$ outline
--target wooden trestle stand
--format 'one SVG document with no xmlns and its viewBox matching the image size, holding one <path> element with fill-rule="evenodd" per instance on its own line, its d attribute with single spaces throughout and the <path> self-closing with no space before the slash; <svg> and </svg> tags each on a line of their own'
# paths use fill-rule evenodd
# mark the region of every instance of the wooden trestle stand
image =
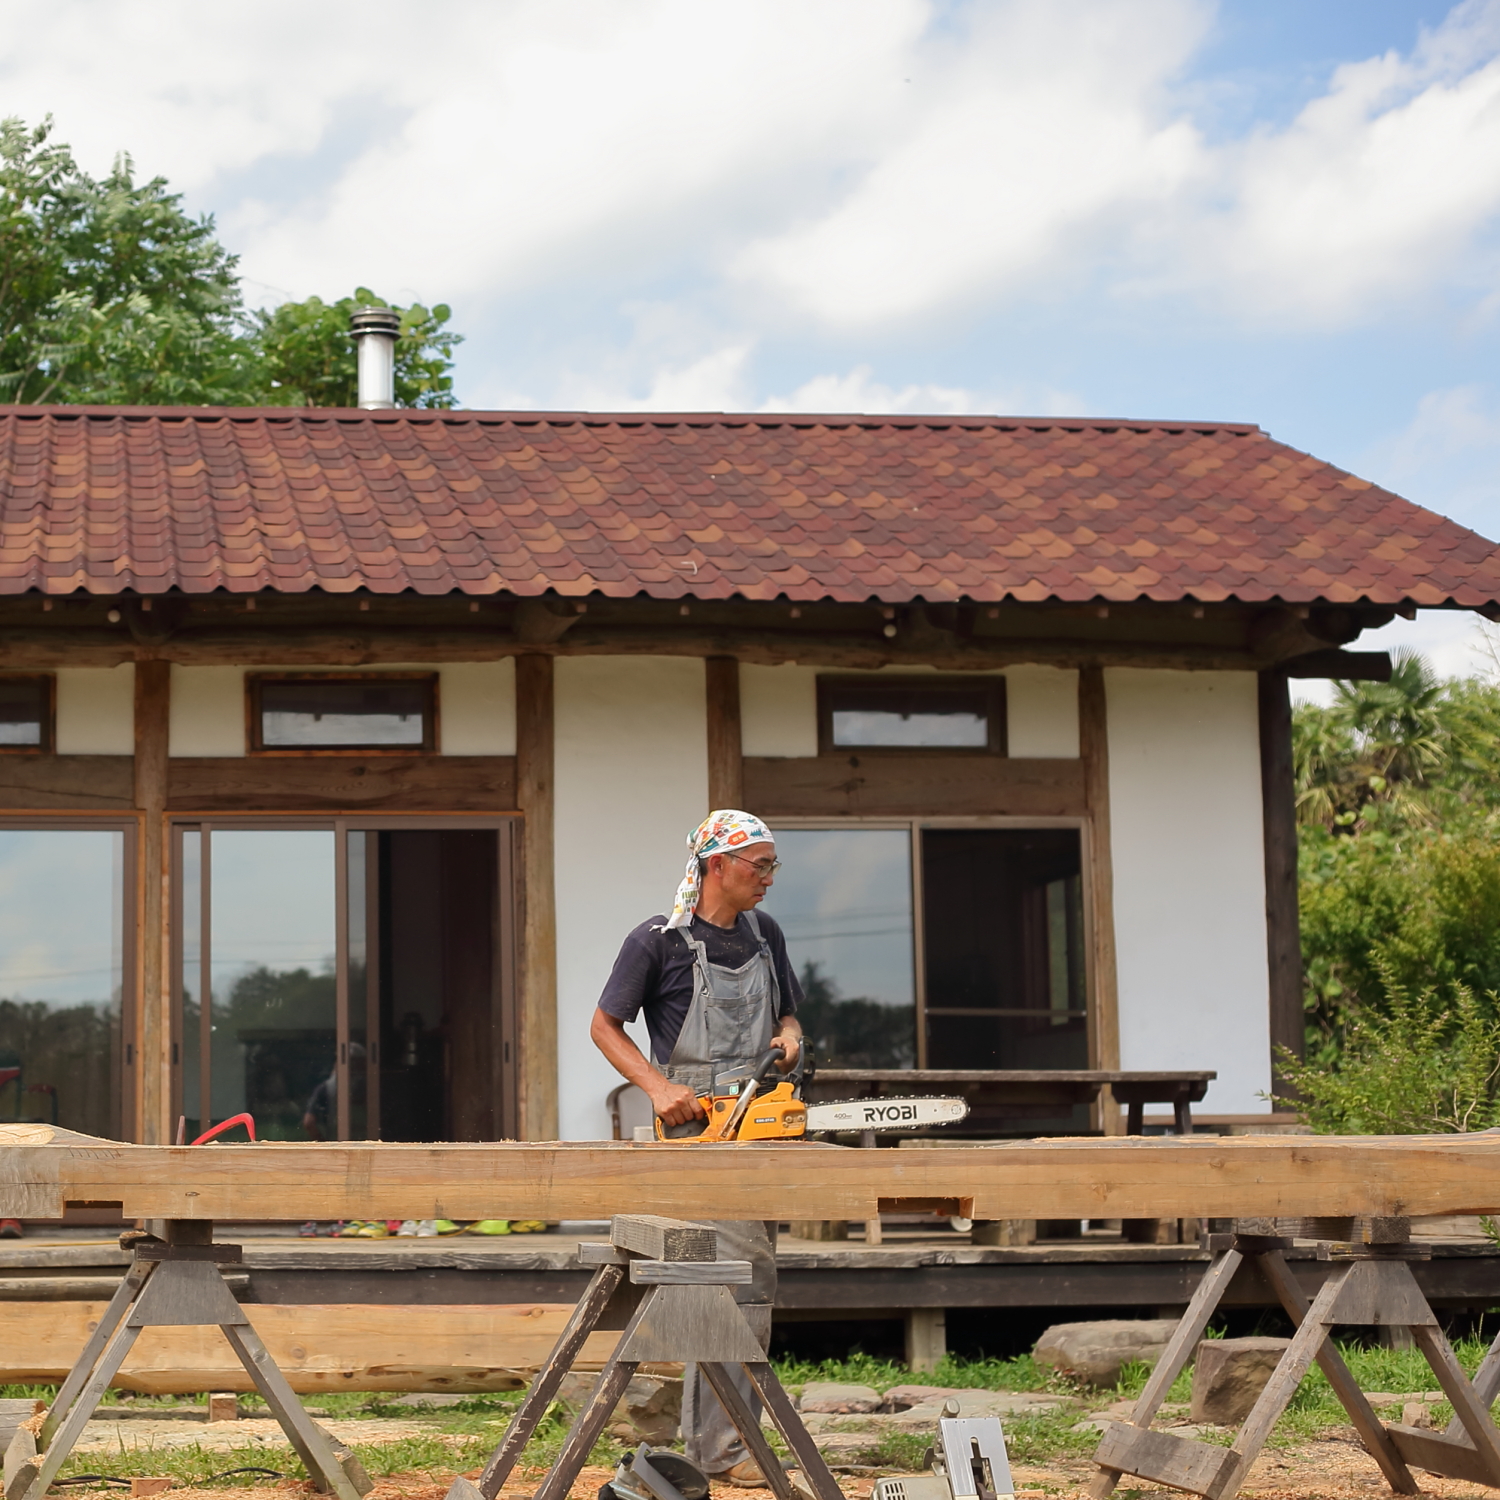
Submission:
<svg viewBox="0 0 1500 1500">
<path fill-rule="evenodd" d="M 448 1491 L 448 1500 L 495 1500 L 590 1333 L 601 1325 L 612 1302 L 638 1299 L 617 1345 L 533 1500 L 565 1500 L 640 1363 L 693 1361 L 700 1366 L 778 1500 L 803 1500 L 761 1431 L 760 1424 L 728 1376 L 732 1364 L 745 1369 L 818 1500 L 843 1500 L 842 1493 L 728 1288 L 751 1281 L 750 1262 L 717 1259 L 717 1235 L 711 1226 L 649 1215 L 623 1215 L 611 1219 L 610 1244 L 580 1246 L 579 1260 L 595 1268 L 592 1280 L 477 1482 L 459 1476 Z"/>
<path fill-rule="evenodd" d="M 1500 1435 L 1487 1412 L 1500 1390 L 1500 1339 L 1493 1345 L 1471 1385 L 1458 1363 L 1410 1269 L 1410 1261 L 1430 1258 L 1430 1249 L 1409 1242 L 1409 1219 L 1369 1219 L 1368 1242 L 1353 1242 L 1354 1220 L 1304 1220 L 1305 1237 L 1319 1239 L 1319 1258 L 1340 1263 L 1310 1304 L 1284 1258 L 1293 1241 L 1278 1234 L 1275 1219 L 1238 1219 L 1233 1236 L 1218 1236 L 1211 1264 L 1127 1421 L 1110 1424 L 1095 1455 L 1100 1468 L 1089 1488 L 1093 1500 L 1107 1500 L 1123 1473 L 1215 1500 L 1236 1495 L 1265 1442 L 1312 1363 L 1317 1362 L 1394 1492 L 1419 1493 L 1409 1465 L 1451 1478 L 1500 1487 Z M 1151 1429 L 1150 1424 L 1176 1378 L 1191 1360 L 1210 1319 L 1240 1265 L 1254 1259 L 1297 1329 L 1294 1337 L 1229 1449 Z M 1444 1434 L 1381 1422 L 1330 1338 L 1335 1324 L 1408 1328 L 1456 1412 Z"/>
<path fill-rule="evenodd" d="M 161 1220 L 162 1234 L 123 1234 L 122 1244 L 134 1252 L 131 1265 L 80 1356 L 49 1409 L 36 1436 L 24 1425 L 15 1433 L 4 1459 L 5 1500 L 41 1500 L 144 1328 L 166 1326 L 216 1325 L 221 1329 L 318 1488 L 343 1500 L 358 1500 L 374 1486 L 355 1456 L 312 1421 L 226 1285 L 219 1267 L 242 1261 L 241 1246 L 214 1243 L 209 1220 Z"/>
</svg>

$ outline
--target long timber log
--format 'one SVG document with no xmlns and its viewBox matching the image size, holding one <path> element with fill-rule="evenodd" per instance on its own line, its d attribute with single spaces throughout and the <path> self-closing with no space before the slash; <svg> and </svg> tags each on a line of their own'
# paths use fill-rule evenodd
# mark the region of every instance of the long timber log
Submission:
<svg viewBox="0 0 1500 1500">
<path fill-rule="evenodd" d="M 61 1220 L 69 1203 L 118 1204 L 124 1218 L 240 1221 L 382 1217 L 579 1219 L 645 1211 L 684 1218 L 805 1218 L 813 1204 L 822 1218 L 868 1219 L 880 1211 L 929 1210 L 980 1219 L 1474 1214 L 1500 1211 L 1500 1134 L 1388 1137 L 1064 1138 L 986 1145 L 864 1151 L 810 1143 L 711 1146 L 622 1142 L 512 1142 L 467 1144 L 291 1143 L 174 1147 L 114 1143 L 34 1124 L 0 1126 L 0 1217 Z"/>
</svg>

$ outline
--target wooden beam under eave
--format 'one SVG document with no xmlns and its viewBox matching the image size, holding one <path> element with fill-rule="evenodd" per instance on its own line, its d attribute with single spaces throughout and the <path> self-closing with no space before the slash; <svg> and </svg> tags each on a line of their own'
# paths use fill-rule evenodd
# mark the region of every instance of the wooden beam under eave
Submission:
<svg viewBox="0 0 1500 1500">
<path fill-rule="evenodd" d="M 554 665 L 551 656 L 531 653 L 516 658 L 516 799 L 523 816 L 520 869 L 522 918 L 520 975 L 518 1131 L 523 1140 L 554 1140 L 558 1129 L 558 1061 L 555 863 L 554 859 L 555 775 Z"/>
<path fill-rule="evenodd" d="M 744 782 L 739 665 L 737 658 L 718 656 L 705 659 L 709 810 L 743 808 Z"/>
<path fill-rule="evenodd" d="M 1283 1075 L 1278 1052 L 1283 1046 L 1299 1059 L 1304 1055 L 1305 1035 L 1298 888 L 1298 837 L 1296 817 L 1291 709 L 1288 680 L 1285 671 L 1273 670 L 1258 674 L 1258 696 L 1269 989 L 1269 1029 L 1273 1093 L 1286 1097 L 1294 1091 Z"/>
<path fill-rule="evenodd" d="M 171 1001 L 169 975 L 167 917 L 168 866 L 165 821 L 168 791 L 170 663 L 160 660 L 137 661 L 134 673 L 134 804 L 143 815 L 139 862 L 138 925 L 139 1066 L 137 1096 L 139 1139 L 149 1145 L 171 1141 Z"/>
<path fill-rule="evenodd" d="M 1090 837 L 1089 886 L 1092 917 L 1091 976 L 1092 1068 L 1119 1069 L 1120 1063 L 1117 966 L 1113 905 L 1113 883 L 1110 814 L 1108 720 L 1107 691 L 1102 667 L 1081 668 L 1078 681 L 1080 745 Z M 1120 1130 L 1119 1113 L 1107 1088 L 1103 1089 L 1099 1099 L 1100 1127 L 1112 1135 Z"/>
</svg>

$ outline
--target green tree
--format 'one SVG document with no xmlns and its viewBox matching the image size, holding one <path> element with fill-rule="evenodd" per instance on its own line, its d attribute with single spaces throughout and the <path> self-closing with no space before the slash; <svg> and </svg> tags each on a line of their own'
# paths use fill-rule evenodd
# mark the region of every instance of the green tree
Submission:
<svg viewBox="0 0 1500 1500">
<path fill-rule="evenodd" d="M 51 119 L 32 130 L 13 117 L 0 123 L 0 394 L 20 403 L 228 404 L 257 398 L 256 361 L 246 356 L 236 258 L 217 243 L 212 216 L 189 217 L 162 177 L 138 184 L 130 156 L 120 154 L 107 177 L 96 181 L 80 170 L 67 146 L 51 142 Z"/>
<path fill-rule="evenodd" d="M 348 329 L 353 308 L 364 305 L 390 307 L 400 314 L 401 326 L 395 353 L 395 400 L 398 407 L 448 409 L 456 405 L 451 375 L 453 350 L 463 337 L 445 328 L 452 312 L 447 305 L 395 307 L 366 288 L 358 288 L 354 295 L 329 304 L 316 296 L 250 315 L 268 402 L 279 405 L 353 407 L 358 404 L 356 351 Z"/>
<path fill-rule="evenodd" d="M 131 158 L 121 154 L 108 175 L 97 181 L 81 170 L 68 147 L 53 140 L 51 118 L 30 129 L 18 117 L 0 121 L 0 399 L 21 404 L 356 405 L 356 353 L 348 329 L 348 313 L 359 303 L 387 304 L 366 289 L 332 304 L 315 297 L 249 313 L 243 305 L 236 257 L 217 241 L 213 216 L 190 217 L 162 177 L 137 183 Z M 400 407 L 454 407 L 451 355 L 462 337 L 448 329 L 449 307 L 403 307 L 396 354 L 396 402 Z"/>
<path fill-rule="evenodd" d="M 914 1007 L 884 1004 L 865 998 L 841 998 L 836 982 L 822 971 L 821 963 L 809 959 L 799 975 L 804 997 L 797 1016 L 821 1063 L 836 1067 L 896 1068 L 913 1066 L 915 1059 Z"/>
</svg>

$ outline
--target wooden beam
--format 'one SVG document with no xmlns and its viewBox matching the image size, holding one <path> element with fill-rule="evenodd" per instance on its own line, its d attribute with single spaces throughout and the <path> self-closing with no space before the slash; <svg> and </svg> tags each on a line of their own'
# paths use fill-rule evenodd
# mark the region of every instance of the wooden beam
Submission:
<svg viewBox="0 0 1500 1500">
<path fill-rule="evenodd" d="M 251 1303 L 244 1309 L 275 1362 L 299 1394 L 351 1389 L 402 1391 L 495 1391 L 519 1388 L 546 1358 L 573 1309 L 561 1304 L 441 1305 L 288 1305 Z M 207 1390 L 246 1391 L 252 1389 L 248 1375 L 217 1327 L 156 1327 L 143 1331 L 112 1386 L 152 1394 L 180 1394 Z M 59 1381 L 65 1377 L 105 1309 L 102 1302 L 6 1302 L 2 1313 L 6 1337 L 0 1341 L 0 1382 Z M 591 1334 L 574 1369 L 599 1370 L 620 1337 L 617 1331 Z"/>
<path fill-rule="evenodd" d="M 739 663 L 734 657 L 714 656 L 705 659 L 709 811 L 724 808 L 737 809 L 743 807 L 744 789 Z"/>
<path fill-rule="evenodd" d="M 249 615 L 257 624 L 188 623 L 150 643 L 153 655 L 180 665 L 299 666 L 362 666 L 495 660 L 524 654 L 730 656 L 755 665 L 788 662 L 857 669 L 931 665 L 944 670 L 991 670 L 1017 664 L 1141 666 L 1181 670 L 1257 670 L 1328 645 L 1293 616 L 1276 633 L 1251 645 L 1216 640 L 1142 639 L 1106 625 L 1101 633 L 1075 636 L 1032 628 L 1012 636 L 967 636 L 934 628 L 919 645 L 878 635 L 874 619 L 869 629 L 787 630 L 752 623 L 692 621 L 684 626 L 609 622 L 585 616 L 554 641 L 530 641 L 494 622 L 460 629 L 391 619 L 377 626 L 345 626 L 293 617 L 272 624 L 267 616 Z M 127 630 L 88 626 L 35 628 L 18 625 L 0 636 L 0 669 L 45 670 L 68 666 L 112 666 L 133 660 L 138 648 Z"/>
<path fill-rule="evenodd" d="M 59 809 L 108 812 L 128 811 L 136 807 L 134 767 L 131 755 L 4 755 L 0 757 L 0 807 L 8 810 Z"/>
<path fill-rule="evenodd" d="M 1108 708 L 1103 668 L 1091 665 L 1080 670 L 1078 684 L 1080 749 L 1090 833 L 1089 887 L 1092 933 L 1090 974 L 1091 1014 L 1091 1067 L 1102 1069 L 1120 1068 L 1117 970 L 1113 906 L 1113 881 L 1110 818 Z M 1101 1128 L 1112 1134 L 1120 1128 L 1118 1113 L 1107 1090 L 1100 1097 Z"/>
<path fill-rule="evenodd" d="M 763 816 L 865 816 L 950 815 L 1083 816 L 1088 812 L 1083 761 L 1060 759 L 1014 759 L 991 755 L 956 756 L 879 754 L 839 755 L 796 758 L 744 758 L 744 786 L 748 805 Z"/>
<path fill-rule="evenodd" d="M 169 750 L 170 664 L 161 660 L 138 660 L 134 673 L 134 805 L 143 815 L 139 857 L 137 970 L 140 1019 L 137 1032 L 139 1042 L 137 1100 L 140 1139 L 150 1144 L 170 1140 L 171 1077 L 170 1068 L 171 1014 L 167 922 L 168 855 L 165 835 Z"/>
<path fill-rule="evenodd" d="M 307 756 L 185 758 L 170 761 L 168 809 L 207 812 L 273 810 L 384 810 L 494 813 L 517 811 L 516 761 L 509 756 Z"/>
<path fill-rule="evenodd" d="M 212 1148 L 145 1146 L 102 1141 L 41 1125 L 0 1125 L 0 1217 L 60 1220 L 68 1202 L 117 1202 L 122 1217 L 241 1221 L 389 1217 L 597 1219 L 620 1213 L 652 1213 L 689 1220 L 798 1217 L 815 1203 L 823 1217 L 865 1221 L 884 1203 L 924 1204 L 931 1210 L 985 1220 L 1174 1217 L 1400 1216 L 1493 1213 L 1500 1209 L 1500 1138 L 1487 1133 L 1392 1137 L 1289 1136 L 1060 1138 L 993 1145 L 935 1145 L 919 1151 L 820 1148 L 801 1142 L 738 1146 L 619 1142 L 381 1143 L 270 1143 Z"/>
<path fill-rule="evenodd" d="M 1272 669 L 1258 674 L 1259 728 L 1269 992 L 1269 1022 L 1273 1091 L 1284 1098 L 1293 1092 L 1280 1067 L 1278 1050 L 1284 1047 L 1299 1058 L 1303 1057 L 1305 1032 L 1298 898 L 1298 851 L 1292 737 L 1292 719 L 1287 674 Z"/>
<path fill-rule="evenodd" d="M 524 819 L 521 862 L 522 903 L 519 1028 L 520 1079 L 519 1132 L 524 1140 L 546 1140 L 556 1137 L 558 1113 L 557 975 L 554 850 L 555 761 L 554 676 L 552 657 L 530 653 L 516 658 L 517 800 Z"/>
</svg>

